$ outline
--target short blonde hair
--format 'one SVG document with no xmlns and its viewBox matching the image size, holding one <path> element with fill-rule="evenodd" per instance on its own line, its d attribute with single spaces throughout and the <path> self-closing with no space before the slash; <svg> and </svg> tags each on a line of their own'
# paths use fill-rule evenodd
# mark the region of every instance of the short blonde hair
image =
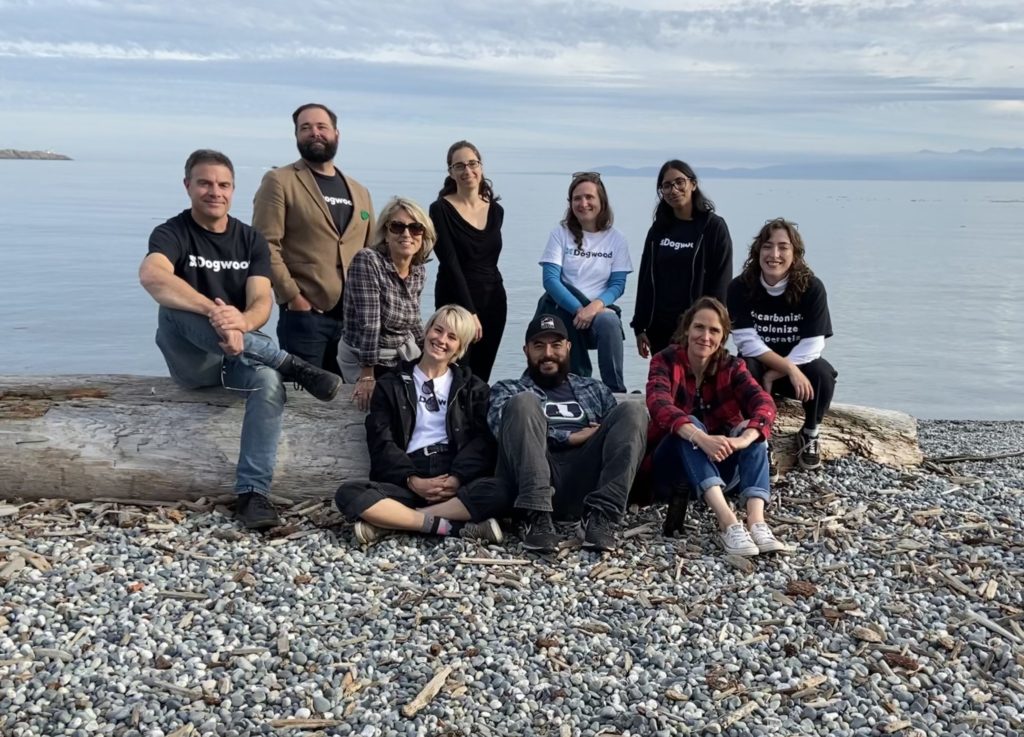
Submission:
<svg viewBox="0 0 1024 737">
<path fill-rule="evenodd" d="M 436 241 L 436 231 L 428 214 L 413 200 L 395 196 L 382 209 L 377 220 L 373 241 L 370 247 L 385 255 L 389 254 L 386 238 L 388 224 L 399 209 L 403 210 L 416 222 L 424 226 L 425 231 L 422 237 L 422 248 L 413 256 L 412 264 L 423 264 L 428 258 Z"/>
<path fill-rule="evenodd" d="M 435 323 L 439 323 L 455 333 L 459 340 L 459 349 L 453 357 L 453 362 L 460 360 L 466 353 L 476 334 L 476 326 L 471 313 L 463 307 L 453 304 L 447 304 L 437 309 L 426 322 L 424 332 L 426 336 Z"/>
</svg>

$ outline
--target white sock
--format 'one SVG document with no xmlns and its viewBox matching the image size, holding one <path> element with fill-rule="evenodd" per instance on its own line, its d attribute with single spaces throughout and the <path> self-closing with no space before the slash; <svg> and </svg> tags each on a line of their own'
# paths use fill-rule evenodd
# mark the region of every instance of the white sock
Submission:
<svg viewBox="0 0 1024 737">
<path fill-rule="evenodd" d="M 819 426 L 814 426 L 812 427 L 803 427 L 802 432 L 807 436 L 811 438 L 816 438 L 819 434 Z"/>
</svg>

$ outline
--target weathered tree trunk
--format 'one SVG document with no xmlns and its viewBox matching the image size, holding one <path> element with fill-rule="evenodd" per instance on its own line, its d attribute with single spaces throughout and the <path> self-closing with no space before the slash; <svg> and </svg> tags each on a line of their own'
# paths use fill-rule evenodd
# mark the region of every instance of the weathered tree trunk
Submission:
<svg viewBox="0 0 1024 737">
<path fill-rule="evenodd" d="M 221 390 L 185 391 L 166 378 L 110 375 L 0 377 L 0 497 L 91 499 L 103 497 L 143 500 L 176 500 L 231 493 L 244 405 L 237 394 Z M 368 465 L 362 414 L 354 408 L 344 390 L 333 403 L 321 403 L 300 392 L 289 392 L 274 484 L 274 495 L 296 500 L 328 498 L 342 479 L 367 475 Z M 852 452 L 889 465 L 913 465 L 921 462 L 914 419 L 901 413 L 837 404 L 823 426 L 823 456 L 829 460 Z M 795 432 L 800 423 L 798 404 L 795 413 L 782 410 L 777 430 Z M 777 443 L 783 464 L 791 454 L 783 437 Z"/>
</svg>

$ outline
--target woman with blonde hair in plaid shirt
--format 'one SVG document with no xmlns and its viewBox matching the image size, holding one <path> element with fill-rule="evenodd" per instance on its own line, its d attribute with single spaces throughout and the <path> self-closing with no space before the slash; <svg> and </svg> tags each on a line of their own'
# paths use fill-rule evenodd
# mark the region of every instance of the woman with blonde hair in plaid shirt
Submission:
<svg viewBox="0 0 1024 737">
<path fill-rule="evenodd" d="M 420 305 L 426 270 L 424 265 L 436 241 L 436 232 L 428 214 L 411 199 L 395 197 L 385 205 L 378 218 L 373 244 L 355 254 L 346 275 L 343 302 L 343 332 L 338 351 L 338 361 L 345 382 L 356 385 L 351 398 L 360 410 L 366 411 L 378 377 L 403 361 L 414 361 L 420 356 L 423 342 L 423 327 L 420 314 Z"/>
</svg>

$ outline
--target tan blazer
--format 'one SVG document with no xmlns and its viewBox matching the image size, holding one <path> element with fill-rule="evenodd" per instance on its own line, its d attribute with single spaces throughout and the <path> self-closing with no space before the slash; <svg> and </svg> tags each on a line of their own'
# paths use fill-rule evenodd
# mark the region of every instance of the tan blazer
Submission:
<svg viewBox="0 0 1024 737">
<path fill-rule="evenodd" d="M 300 160 L 267 172 L 255 196 L 252 225 L 267 239 L 270 247 L 272 280 L 278 303 L 286 303 L 301 293 L 317 310 L 328 311 L 339 303 L 343 290 L 345 274 L 353 256 L 358 250 L 370 244 L 373 235 L 375 218 L 371 198 L 365 187 L 351 177 L 343 175 L 354 206 L 353 215 L 343 234 L 339 234 L 313 175 L 304 161 Z"/>
</svg>

